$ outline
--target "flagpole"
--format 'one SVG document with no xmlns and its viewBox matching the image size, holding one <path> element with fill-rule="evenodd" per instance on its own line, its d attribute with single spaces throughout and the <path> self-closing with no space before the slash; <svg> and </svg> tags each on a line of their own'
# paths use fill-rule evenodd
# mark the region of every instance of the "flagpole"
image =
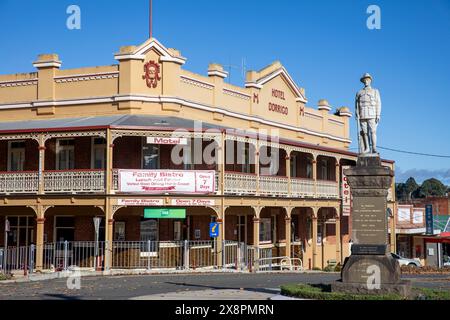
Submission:
<svg viewBox="0 0 450 320">
<path fill-rule="evenodd" d="M 150 0 L 149 18 L 149 36 L 151 39 L 153 34 L 152 21 L 152 8 L 153 10 L 152 6 L 153 0 Z"/>
</svg>

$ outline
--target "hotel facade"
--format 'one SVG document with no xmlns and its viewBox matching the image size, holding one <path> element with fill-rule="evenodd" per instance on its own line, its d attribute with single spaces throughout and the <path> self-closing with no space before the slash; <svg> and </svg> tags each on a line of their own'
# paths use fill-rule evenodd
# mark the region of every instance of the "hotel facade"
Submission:
<svg viewBox="0 0 450 320">
<path fill-rule="evenodd" d="M 0 247 L 23 248 L 33 247 L 33 269 L 44 270 L 55 267 L 56 248 L 64 248 L 66 257 L 90 251 L 95 241 L 96 268 L 135 268 L 152 264 L 166 267 L 182 265 L 192 267 L 211 264 L 215 267 L 235 266 L 242 261 L 258 266 L 263 260 L 281 257 L 288 261 L 301 261 L 304 269 L 323 268 L 343 261 L 349 255 L 352 227 L 350 223 L 351 201 L 342 168 L 355 165 L 357 155 L 349 151 L 352 112 L 344 106 L 334 111 L 326 100 L 320 100 L 317 107 L 310 107 L 304 89 L 298 86 L 281 63 L 276 62 L 258 71 L 247 71 L 245 87 L 227 84 L 227 73 L 220 64 L 209 64 L 206 75 L 195 74 L 182 68 L 186 61 L 177 50 L 167 48 L 153 38 L 138 46 L 122 47 L 115 57 L 117 65 L 64 70 L 57 54 L 40 55 L 33 65 L 35 72 L 0 76 L 0 230 L 7 230 L 7 237 L 0 237 Z M 388 197 L 388 213 L 396 212 L 394 182 Z M 202 259 L 210 262 L 200 261 L 192 255 L 196 248 L 203 248 Z M 395 252 L 395 232 L 391 232 L 391 249 Z M 389 214 L 390 229 L 395 231 L 395 219 Z M 383 160 L 383 164 L 394 169 L 394 161 Z M 16 256 L 9 251 L 9 260 Z M 78 264 L 74 257 L 69 263 Z"/>
</svg>

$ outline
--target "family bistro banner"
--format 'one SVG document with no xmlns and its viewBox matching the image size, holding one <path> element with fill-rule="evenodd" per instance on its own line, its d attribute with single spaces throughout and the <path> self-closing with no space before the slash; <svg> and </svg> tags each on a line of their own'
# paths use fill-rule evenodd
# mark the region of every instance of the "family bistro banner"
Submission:
<svg viewBox="0 0 450 320">
<path fill-rule="evenodd" d="M 130 193 L 145 193 L 150 194 L 173 193 L 207 194 L 215 192 L 215 171 L 199 171 L 155 170 L 119 170 L 119 192 Z"/>
</svg>

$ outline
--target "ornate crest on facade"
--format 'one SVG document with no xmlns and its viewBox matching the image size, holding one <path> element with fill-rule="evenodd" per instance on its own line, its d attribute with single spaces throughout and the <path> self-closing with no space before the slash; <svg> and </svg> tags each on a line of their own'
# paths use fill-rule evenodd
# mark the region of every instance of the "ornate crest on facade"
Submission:
<svg viewBox="0 0 450 320">
<path fill-rule="evenodd" d="M 151 60 L 144 65 L 144 74 L 142 77 L 146 82 L 147 86 L 150 88 L 156 88 L 158 84 L 159 83 L 157 82 L 161 80 L 160 71 L 160 65 L 154 61 L 152 60 Z"/>
</svg>

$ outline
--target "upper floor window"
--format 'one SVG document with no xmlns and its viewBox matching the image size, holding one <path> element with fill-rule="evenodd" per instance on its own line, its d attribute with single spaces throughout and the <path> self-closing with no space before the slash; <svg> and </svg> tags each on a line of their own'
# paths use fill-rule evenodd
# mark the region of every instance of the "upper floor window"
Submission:
<svg viewBox="0 0 450 320">
<path fill-rule="evenodd" d="M 160 147 L 159 145 L 151 144 L 144 143 L 143 148 L 143 160 L 142 165 L 143 169 L 160 169 Z"/>
<path fill-rule="evenodd" d="M 24 169 L 25 155 L 25 142 L 23 141 L 10 141 L 8 144 L 8 166 L 7 170 L 10 171 L 23 171 Z"/>
<path fill-rule="evenodd" d="M 74 169 L 74 155 L 75 143 L 74 139 L 57 139 L 56 156 L 56 166 L 57 170 L 70 170 Z"/>
<path fill-rule="evenodd" d="M 92 161 L 91 167 L 94 169 L 105 169 L 106 165 L 106 139 L 102 138 L 93 138 L 92 141 L 92 158 L 91 163 Z"/>
<path fill-rule="evenodd" d="M 296 154 L 292 154 L 290 160 L 290 173 L 291 177 L 297 177 L 297 156 Z"/>
<path fill-rule="evenodd" d="M 192 170 L 195 168 L 194 164 L 195 158 L 195 154 L 193 149 L 195 144 L 195 140 L 193 139 L 189 139 L 186 148 L 183 148 L 183 166 L 184 170 Z"/>
<path fill-rule="evenodd" d="M 313 165 L 312 160 L 308 159 L 306 166 L 306 178 L 311 179 L 313 179 Z"/>
<path fill-rule="evenodd" d="M 328 163 L 326 159 L 322 159 L 321 163 L 320 161 L 321 167 L 320 166 L 321 174 L 321 179 L 323 180 L 327 180 L 329 179 L 328 174 Z"/>
</svg>

